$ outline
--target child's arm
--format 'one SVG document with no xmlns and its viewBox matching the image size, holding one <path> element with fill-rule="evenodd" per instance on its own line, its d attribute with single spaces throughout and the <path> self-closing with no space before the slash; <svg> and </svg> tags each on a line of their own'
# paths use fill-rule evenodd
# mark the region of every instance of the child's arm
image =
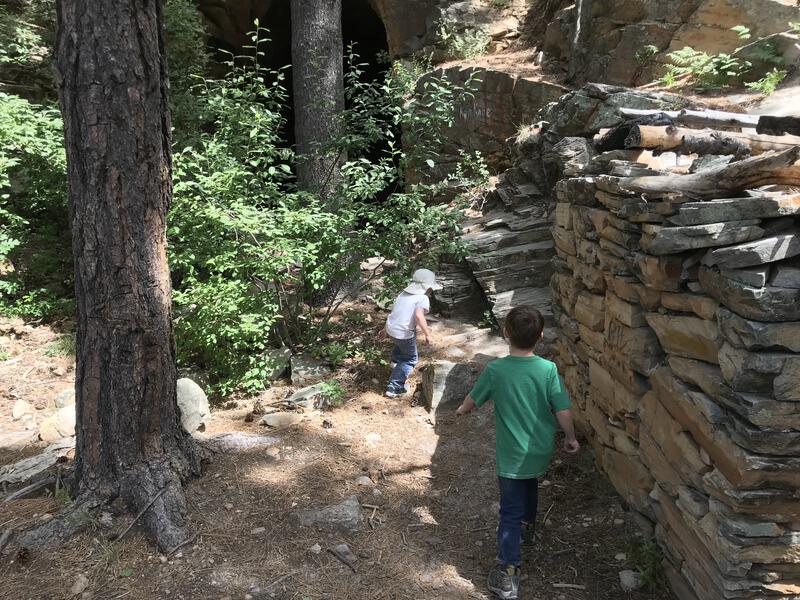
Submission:
<svg viewBox="0 0 800 600">
<path fill-rule="evenodd" d="M 565 432 L 564 449 L 568 454 L 574 454 L 578 452 L 580 448 L 580 444 L 576 438 L 573 421 L 570 409 L 555 412 L 555 415 L 561 428 Z"/>
<path fill-rule="evenodd" d="M 456 411 L 458 416 L 465 415 L 471 412 L 476 408 L 476 404 L 472 397 L 468 394 L 463 402 Z"/>
<path fill-rule="evenodd" d="M 415 319 L 416 323 L 422 331 L 424 338 L 424 343 L 430 345 L 430 332 L 425 315 L 425 310 L 421 307 L 417 307 L 415 313 Z"/>
</svg>

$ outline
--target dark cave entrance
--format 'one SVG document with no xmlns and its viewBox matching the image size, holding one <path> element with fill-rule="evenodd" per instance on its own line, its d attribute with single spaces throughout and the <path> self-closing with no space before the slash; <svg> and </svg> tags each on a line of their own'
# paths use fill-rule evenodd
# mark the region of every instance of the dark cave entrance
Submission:
<svg viewBox="0 0 800 600">
<path fill-rule="evenodd" d="M 375 81 L 382 77 L 387 68 L 388 42 L 383 22 L 370 5 L 369 0 L 342 0 L 342 28 L 346 62 L 351 45 L 359 58 L 359 63 L 364 63 L 362 80 Z M 289 1 L 275 1 L 260 21 L 269 30 L 271 40 L 263 60 L 264 65 L 272 69 L 279 69 L 291 64 L 291 14 Z M 287 109 L 287 122 L 285 138 L 288 143 L 294 144 L 293 94 L 292 89 L 292 70 L 286 69 L 286 87 L 288 92 Z M 345 72 L 348 65 L 345 61 Z"/>
</svg>

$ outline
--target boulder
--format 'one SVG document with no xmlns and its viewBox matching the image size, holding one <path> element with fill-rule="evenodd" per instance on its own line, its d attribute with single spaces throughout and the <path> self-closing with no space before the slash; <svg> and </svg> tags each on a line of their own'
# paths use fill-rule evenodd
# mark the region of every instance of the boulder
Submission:
<svg viewBox="0 0 800 600">
<path fill-rule="evenodd" d="M 295 513 L 295 517 L 301 526 L 308 527 L 316 527 L 326 529 L 336 529 L 359 530 L 362 525 L 362 513 L 361 506 L 357 497 L 353 495 L 338 504 L 315 510 L 302 511 Z"/>
<path fill-rule="evenodd" d="M 182 426 L 189 433 L 205 430 L 205 425 L 211 417 L 209 403 L 206 395 L 202 388 L 196 383 L 190 379 L 186 378 L 177 379 L 177 401 L 180 412 Z"/>
<path fill-rule="evenodd" d="M 425 367 L 422 371 L 422 389 L 426 408 L 431 412 L 436 413 L 440 406 L 452 407 L 453 412 L 472 389 L 481 371 L 480 366 L 476 363 L 454 363 L 446 361 L 435 361 Z"/>
<path fill-rule="evenodd" d="M 71 437 L 75 435 L 76 418 L 75 405 L 63 407 L 55 413 L 44 420 L 40 425 L 39 436 L 42 441 L 49 442 L 55 442 L 63 438 Z"/>
<path fill-rule="evenodd" d="M 290 360 L 291 378 L 291 384 L 299 386 L 305 386 L 310 385 L 328 377 L 332 374 L 332 368 L 328 362 L 308 355 L 293 355 Z"/>
<path fill-rule="evenodd" d="M 323 383 L 306 387 L 299 390 L 290 396 L 286 402 L 290 407 L 313 408 L 322 408 L 326 403 L 326 396 Z"/>
</svg>

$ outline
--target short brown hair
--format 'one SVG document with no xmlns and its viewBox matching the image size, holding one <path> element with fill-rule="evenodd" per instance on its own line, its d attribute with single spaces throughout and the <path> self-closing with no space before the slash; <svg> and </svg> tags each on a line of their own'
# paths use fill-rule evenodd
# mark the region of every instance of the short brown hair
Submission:
<svg viewBox="0 0 800 600">
<path fill-rule="evenodd" d="M 541 337 L 544 327 L 544 320 L 540 312 L 531 306 L 520 306 L 511 310 L 508 314 L 505 321 L 505 331 L 512 345 L 516 348 L 523 350 L 533 350 L 535 346 Z"/>
</svg>

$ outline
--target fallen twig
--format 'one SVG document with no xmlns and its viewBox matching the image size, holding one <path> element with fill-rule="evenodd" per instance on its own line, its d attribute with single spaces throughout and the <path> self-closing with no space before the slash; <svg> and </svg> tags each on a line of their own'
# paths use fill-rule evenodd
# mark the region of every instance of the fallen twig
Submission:
<svg viewBox="0 0 800 600">
<path fill-rule="evenodd" d="M 194 534 L 186 540 L 182 542 L 166 553 L 167 558 L 168 557 L 175 553 L 179 549 L 189 544 L 195 540 L 198 536 L 198 534 Z"/>
<path fill-rule="evenodd" d="M 564 589 L 585 590 L 587 586 L 575 584 L 561 583 L 553 583 L 552 587 L 560 589 Z"/>
<path fill-rule="evenodd" d="M 134 519 L 122 533 L 114 540 L 115 542 L 121 540 L 136 523 L 161 495 L 166 491 L 168 484 L 167 484 L 156 493 L 147 504 L 137 515 Z"/>
<path fill-rule="evenodd" d="M 17 491 L 7 496 L 3 502 L 6 502 L 24 497 L 27 495 L 47 486 L 54 482 L 55 478 L 52 476 L 48 476 Z"/>
<path fill-rule="evenodd" d="M 0 554 L 5 546 L 10 540 L 13 533 L 13 529 L 9 528 L 3 532 L 0 536 Z"/>
<path fill-rule="evenodd" d="M 268 590 L 278 585 L 287 579 L 297 574 L 297 571 L 294 571 L 281 577 L 269 584 L 263 589 Z"/>
</svg>

